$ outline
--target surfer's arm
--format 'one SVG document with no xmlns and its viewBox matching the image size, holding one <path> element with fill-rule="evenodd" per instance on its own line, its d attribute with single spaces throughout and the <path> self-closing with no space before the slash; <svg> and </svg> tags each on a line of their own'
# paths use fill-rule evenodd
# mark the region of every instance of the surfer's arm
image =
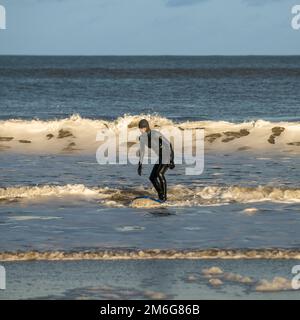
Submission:
<svg viewBox="0 0 300 320">
<path fill-rule="evenodd" d="M 144 137 L 142 136 L 139 137 L 140 144 L 139 157 L 138 170 L 138 174 L 141 175 L 142 171 L 142 165 L 144 157 L 145 151 L 145 144 Z"/>
<path fill-rule="evenodd" d="M 143 162 L 145 151 L 145 139 L 143 135 L 142 134 L 139 138 L 140 143 L 139 158 L 139 163 L 142 164 Z"/>
<path fill-rule="evenodd" d="M 170 144 L 170 161 L 173 162 L 174 162 L 174 152 L 173 147 L 171 141 Z"/>
<path fill-rule="evenodd" d="M 170 143 L 170 169 L 174 169 L 175 168 L 174 159 L 174 152 L 173 147 L 171 141 Z"/>
<path fill-rule="evenodd" d="M 138 167 L 138 171 L 137 169 L 138 175 L 140 175 L 141 177 L 142 171 L 142 165 L 139 161 Z"/>
</svg>

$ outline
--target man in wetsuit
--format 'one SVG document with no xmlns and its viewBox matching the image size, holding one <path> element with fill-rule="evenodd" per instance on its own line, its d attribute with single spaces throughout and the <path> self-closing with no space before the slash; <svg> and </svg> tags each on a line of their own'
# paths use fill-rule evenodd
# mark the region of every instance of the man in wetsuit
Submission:
<svg viewBox="0 0 300 320">
<path fill-rule="evenodd" d="M 167 201 L 167 185 L 166 180 L 164 175 L 168 168 L 173 169 L 175 168 L 174 159 L 174 153 L 172 145 L 159 131 L 155 130 L 151 130 L 148 122 L 146 119 L 142 119 L 139 123 L 139 128 L 141 132 L 141 136 L 139 137 L 140 143 L 140 153 L 138 169 L 138 174 L 141 175 L 142 171 L 142 164 L 144 156 L 145 150 L 145 146 L 152 150 L 156 153 L 158 157 L 158 161 L 154 166 L 151 173 L 149 178 L 157 192 L 158 196 L 161 201 Z"/>
</svg>

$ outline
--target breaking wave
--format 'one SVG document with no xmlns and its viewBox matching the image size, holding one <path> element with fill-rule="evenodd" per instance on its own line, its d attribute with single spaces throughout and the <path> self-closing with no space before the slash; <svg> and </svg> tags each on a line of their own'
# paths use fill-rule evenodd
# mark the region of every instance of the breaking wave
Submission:
<svg viewBox="0 0 300 320">
<path fill-rule="evenodd" d="M 171 130 L 176 127 L 180 131 L 196 129 L 205 129 L 205 147 L 206 151 L 232 150 L 241 152 L 255 150 L 266 150 L 296 153 L 300 153 L 300 122 L 272 122 L 261 120 L 252 121 L 240 123 L 234 123 L 223 121 L 198 121 L 176 122 L 158 115 L 125 115 L 113 121 L 101 119 L 91 119 L 81 118 L 78 114 L 64 119 L 43 121 L 41 120 L 27 120 L 13 119 L 0 121 L 0 152 L 59 153 L 88 153 L 95 152 L 101 143 L 96 141 L 96 134 L 104 130 L 109 130 L 117 134 L 125 128 L 134 133 L 139 134 L 137 127 L 138 121 L 142 118 L 147 118 L 153 127 L 162 130 Z"/>
<path fill-rule="evenodd" d="M 169 186 L 167 206 L 190 206 L 221 205 L 231 203 L 249 203 L 267 201 L 289 203 L 300 203 L 300 189 L 294 188 L 284 188 L 264 186 L 251 187 L 237 186 L 216 186 L 194 187 L 189 187 L 182 185 Z M 5 203 L 5 202 L 30 200 L 47 201 L 48 198 L 62 198 L 67 201 L 68 198 L 75 199 L 94 200 L 106 206 L 119 207 L 123 207 L 130 206 L 134 197 L 145 195 L 152 195 L 153 191 L 142 187 L 134 188 L 128 188 L 88 187 L 84 185 L 76 184 L 69 184 L 62 186 L 54 186 L 50 185 L 38 186 L 27 186 L 0 188 L 0 202 Z"/>
</svg>

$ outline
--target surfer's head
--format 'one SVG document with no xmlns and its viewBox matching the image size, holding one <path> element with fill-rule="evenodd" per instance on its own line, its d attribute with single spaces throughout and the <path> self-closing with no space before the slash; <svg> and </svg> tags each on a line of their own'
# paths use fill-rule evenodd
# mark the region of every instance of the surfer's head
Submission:
<svg viewBox="0 0 300 320">
<path fill-rule="evenodd" d="M 145 132 L 149 131 L 150 129 L 149 123 L 146 119 L 142 119 L 141 121 L 140 119 L 138 126 L 140 130 L 142 133 Z"/>
</svg>

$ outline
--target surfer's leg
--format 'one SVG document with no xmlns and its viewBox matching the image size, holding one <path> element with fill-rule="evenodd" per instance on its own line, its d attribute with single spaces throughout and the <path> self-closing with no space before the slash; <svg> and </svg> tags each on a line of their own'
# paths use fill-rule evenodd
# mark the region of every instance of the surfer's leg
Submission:
<svg viewBox="0 0 300 320">
<path fill-rule="evenodd" d="M 167 183 L 164 175 L 167 170 L 169 166 L 168 164 L 161 164 L 158 169 L 158 177 L 161 191 L 159 195 L 159 199 L 165 201 L 167 200 Z"/>
<path fill-rule="evenodd" d="M 160 184 L 158 180 L 158 171 L 160 166 L 159 164 L 155 164 L 153 167 L 152 171 L 149 178 L 154 187 L 158 194 L 159 195 L 161 193 Z"/>
</svg>

